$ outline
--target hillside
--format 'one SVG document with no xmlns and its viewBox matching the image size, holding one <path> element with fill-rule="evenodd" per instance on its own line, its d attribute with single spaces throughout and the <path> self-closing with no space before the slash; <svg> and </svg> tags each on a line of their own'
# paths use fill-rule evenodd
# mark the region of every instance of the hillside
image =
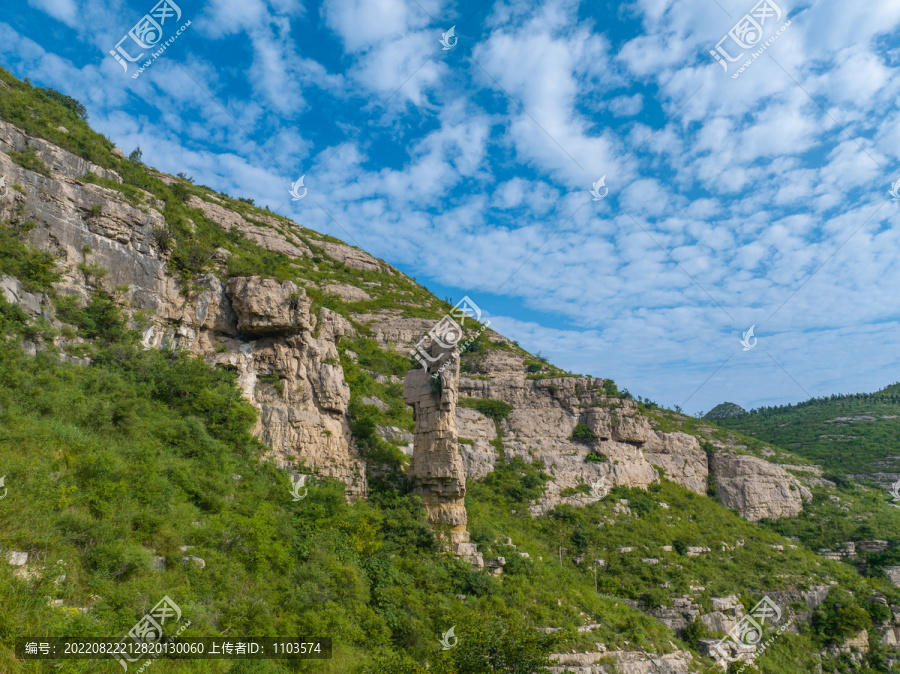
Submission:
<svg viewBox="0 0 900 674">
<path fill-rule="evenodd" d="M 884 487 L 900 479 L 900 387 L 895 384 L 875 393 L 868 394 L 840 395 L 811 400 L 793 405 L 763 408 L 716 418 L 705 416 L 720 425 L 777 445 L 817 463 L 833 474 L 872 480 Z"/>
<path fill-rule="evenodd" d="M 33 88 L 0 69 L 0 172 L 7 187 L 0 200 L 0 466 L 7 491 L 0 509 L 0 672 L 122 671 L 113 661 L 27 661 L 14 653 L 20 636 L 122 636 L 163 596 L 171 597 L 191 621 L 183 636 L 294 635 L 333 638 L 332 660 L 157 660 L 152 667 L 162 672 L 286 672 L 447 673 L 574 671 L 580 674 L 722 672 L 709 650 L 765 596 L 778 604 L 787 624 L 763 653 L 747 645 L 740 656 L 765 672 L 900 672 L 900 578 L 891 579 L 899 548 L 900 514 L 880 495 L 825 480 L 810 456 L 787 446 L 634 400 L 611 380 L 566 373 L 469 316 L 448 368 L 432 378 L 410 352 L 454 307 L 382 260 L 253 204 L 146 166 L 91 130 L 77 101 Z M 826 545 L 857 542 L 862 559 L 817 554 Z M 446 650 L 439 640 L 452 627 L 459 642 Z"/>
</svg>

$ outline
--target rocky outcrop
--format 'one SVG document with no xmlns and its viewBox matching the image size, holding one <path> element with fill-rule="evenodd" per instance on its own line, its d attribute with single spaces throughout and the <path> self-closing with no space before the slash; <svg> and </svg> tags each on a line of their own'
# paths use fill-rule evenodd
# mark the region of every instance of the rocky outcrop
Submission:
<svg viewBox="0 0 900 674">
<path fill-rule="evenodd" d="M 649 655 L 639 651 L 604 651 L 581 653 L 552 654 L 550 658 L 555 664 L 547 669 L 552 674 L 686 674 L 694 670 L 692 655 L 686 651 L 680 651 L 659 655 L 655 654 Z"/>
<path fill-rule="evenodd" d="M 408 473 L 413 481 L 413 492 L 421 496 L 426 508 L 429 521 L 439 534 L 446 537 L 455 551 L 467 555 L 469 536 L 466 529 L 467 519 L 464 500 L 465 494 L 465 476 L 462 460 L 459 453 L 455 420 L 459 378 L 458 350 L 446 351 L 435 342 L 431 346 L 431 354 L 439 358 L 426 369 L 420 368 L 409 371 L 404 380 L 404 401 L 413 408 L 415 423 L 413 454 Z"/>
<path fill-rule="evenodd" d="M 889 566 L 883 568 L 886 575 L 894 586 L 900 587 L 900 566 Z"/>
<path fill-rule="evenodd" d="M 356 453 L 346 419 L 349 394 L 335 345 L 351 328 L 346 319 L 324 308 L 317 317 L 310 315 L 310 301 L 297 285 L 257 277 L 233 278 L 224 282 L 212 274 L 194 278 L 195 290 L 185 295 L 179 281 L 167 271 L 167 252 L 159 247 L 155 232 L 165 227 L 162 203 L 147 193 L 138 207 L 128 202 L 120 192 L 80 180 L 89 172 L 120 183 L 119 176 L 41 140 L 28 137 L 10 125 L 0 122 L 0 172 L 12 188 L 0 203 L 0 220 L 24 219 L 36 223 L 28 238 L 35 247 L 55 254 L 62 276 L 57 292 L 86 298 L 98 284 L 115 295 L 124 310 L 145 312 L 149 324 L 141 329 L 145 348 L 168 347 L 188 350 L 214 365 L 235 370 L 244 395 L 260 410 L 255 432 L 271 449 L 269 456 L 281 467 L 294 469 L 301 465 L 322 475 L 343 480 L 351 498 L 368 493 L 364 467 Z M 7 278 L 2 284 L 2 294 L 35 315 L 47 313 L 50 304 L 43 295 L 25 292 L 17 281 Z M 11 161 L 4 151 L 32 149 L 50 167 L 50 177 L 23 168 Z M 215 221 L 231 217 L 230 226 L 244 227 L 227 208 L 205 208 L 204 213 Z M 100 281 L 89 279 L 79 265 L 85 263 L 106 269 L 108 274 Z M 57 337 L 57 347 L 65 348 L 68 343 Z M 274 236 L 276 229 L 263 228 Z"/>
<path fill-rule="evenodd" d="M 297 463 L 347 482 L 350 495 L 366 494 L 365 468 L 355 452 L 346 417 L 349 395 L 335 345 L 351 326 L 338 315 L 323 309 L 316 317 L 304 287 L 259 277 L 222 279 L 212 274 L 193 278 L 190 294 L 167 269 L 168 252 L 161 245 L 166 225 L 163 202 L 146 192 L 128 202 L 121 192 L 83 180 L 89 173 L 119 184 L 120 176 L 0 121 L 0 171 L 11 188 L 0 204 L 0 220 L 23 218 L 37 224 L 28 237 L 37 248 L 54 253 L 63 275 L 57 291 L 86 298 L 98 283 L 111 292 L 114 287 L 122 308 L 145 313 L 149 320 L 142 333 L 144 346 L 187 349 L 216 365 L 236 370 L 245 394 L 261 412 L 256 431 L 280 466 L 298 468 Z M 455 454 L 466 478 L 479 479 L 494 469 L 500 440 L 504 454 L 540 462 L 551 478 L 545 495 L 530 511 L 538 515 L 562 502 L 588 503 L 590 498 L 561 496 L 564 489 L 597 483 L 647 488 L 660 474 L 698 493 L 706 493 L 707 458 L 692 435 L 659 432 L 638 410 L 634 401 L 605 396 L 603 380 L 589 377 L 527 378 L 524 361 L 528 356 L 495 332 L 485 333 L 494 346 L 467 362 L 467 373 L 459 380 L 459 396 L 503 400 L 514 408 L 498 425 L 472 409 L 458 409 L 452 421 L 464 440 Z M 352 246 L 308 236 L 295 223 L 263 213 L 241 214 L 215 195 L 190 196 L 186 204 L 226 230 L 237 231 L 268 250 L 296 257 L 329 256 L 335 264 L 396 275 L 396 270 Z M 719 457 L 719 495 L 723 502 L 750 519 L 796 514 L 809 493 L 784 471 L 757 459 Z M 435 325 L 432 320 L 406 317 L 396 308 L 375 314 L 354 316 L 381 345 L 405 353 Z M 33 315 L 48 315 L 50 301 L 6 278 L 1 292 Z M 33 150 L 49 169 L 49 175 L 20 167 L 4 152 Z M 354 302 L 370 297 L 367 291 L 332 280 L 322 289 Z M 462 492 L 446 483 L 448 501 L 434 504 L 444 521 L 458 521 L 462 514 L 448 504 Z M 569 437 L 580 422 L 597 435 L 594 443 L 573 442 Z M 101 267 L 109 272 L 103 281 L 86 277 L 85 265 Z M 230 252 L 220 248 L 212 257 L 221 275 Z"/>
<path fill-rule="evenodd" d="M 309 313 L 311 302 L 306 296 L 305 292 L 288 280 L 280 284 L 275 280 L 256 277 L 240 277 L 229 279 L 226 287 L 238 320 L 237 327 L 239 331 L 253 335 L 278 334 L 286 334 L 311 329 L 310 317 Z"/>
<path fill-rule="evenodd" d="M 812 499 L 811 492 L 789 473 L 779 466 L 755 457 L 720 449 L 713 455 L 712 468 L 715 477 L 718 498 L 722 504 L 737 511 L 745 520 L 756 521 L 765 518 L 775 519 L 786 516 L 795 516 L 802 511 L 804 502 Z"/>
<path fill-rule="evenodd" d="M 263 216 L 265 226 L 253 224 L 237 213 L 219 204 L 208 201 L 192 195 L 187 202 L 190 207 L 200 209 L 206 217 L 227 230 L 235 229 L 262 247 L 270 251 L 296 257 L 311 256 L 309 248 L 295 237 L 290 237 L 277 229 L 281 223 L 274 218 Z"/>
<path fill-rule="evenodd" d="M 701 448 L 696 437 L 679 432 L 667 433 L 654 430 L 648 436 L 647 441 L 642 447 L 644 453 L 650 463 L 664 470 L 665 477 L 699 494 L 705 494 L 707 490 L 708 474 L 708 465 L 706 452 Z"/>
</svg>

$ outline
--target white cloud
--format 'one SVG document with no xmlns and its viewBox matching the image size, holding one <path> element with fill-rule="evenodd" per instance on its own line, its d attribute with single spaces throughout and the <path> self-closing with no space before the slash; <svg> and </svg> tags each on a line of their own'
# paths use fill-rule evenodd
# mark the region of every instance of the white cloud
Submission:
<svg viewBox="0 0 900 674">
<path fill-rule="evenodd" d="M 79 8 L 76 0 L 28 0 L 28 5 L 45 12 L 54 18 L 70 27 L 76 27 L 79 14 Z"/>
</svg>

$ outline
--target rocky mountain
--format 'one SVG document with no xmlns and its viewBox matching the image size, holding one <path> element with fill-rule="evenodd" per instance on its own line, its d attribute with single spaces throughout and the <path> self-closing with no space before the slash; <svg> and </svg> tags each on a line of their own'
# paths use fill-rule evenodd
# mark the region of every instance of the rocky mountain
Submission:
<svg viewBox="0 0 900 674">
<path fill-rule="evenodd" d="M 0 199 L 0 288 L 5 305 L 22 312 L 17 327 L 6 329 L 27 355 L 51 368 L 125 372 L 141 352 L 179 354 L 232 384 L 253 416 L 249 426 L 260 454 L 247 459 L 213 508 L 195 489 L 184 498 L 190 524 L 169 529 L 136 516 L 125 531 L 152 531 L 139 543 L 152 562 L 121 562 L 137 576 L 171 572 L 172 559 L 196 559 L 207 576 L 218 573 L 209 562 L 229 556 L 221 544 L 194 533 L 241 503 L 241 484 L 307 479 L 322 490 L 314 528 L 286 497 L 282 525 L 261 528 L 267 541 L 239 543 L 249 570 L 264 556 L 246 552 L 304 531 L 340 551 L 324 561 L 302 542 L 285 543 L 285 553 L 264 558 L 279 577 L 301 577 L 303 611 L 318 601 L 335 612 L 330 622 L 302 624 L 338 629 L 334 639 L 346 642 L 334 667 L 374 667 L 371 671 L 415 671 L 426 659 L 434 667 L 453 655 L 430 652 L 419 637 L 447 619 L 492 610 L 501 595 L 545 635 L 561 632 L 551 671 L 603 672 L 710 671 L 713 638 L 733 629 L 765 592 L 795 619 L 815 625 L 814 634 L 795 626 L 765 657 L 746 644 L 730 655 L 777 673 L 780 658 L 815 671 L 862 671 L 874 662 L 895 666 L 900 598 L 885 560 L 873 577 L 805 546 L 802 531 L 786 531 L 819 503 L 864 503 L 861 493 L 843 493 L 813 464 L 788 452 L 794 443 L 753 439 L 631 398 L 609 380 L 565 373 L 477 321 L 477 307 L 461 312 L 382 260 L 260 207 L 142 165 L 90 130 L 76 114 L 4 73 L 0 93 L 0 169 L 6 188 Z M 39 542 L 4 511 L 0 533 L 18 584 L 49 574 Z M 178 407 L 182 398 L 201 406 L 204 393 L 188 389 L 165 399 L 168 409 L 215 438 L 222 421 Z M 229 613 L 246 630 L 279 624 L 275 599 Z M 101 568 L 85 538 L 60 535 L 60 548 L 79 559 L 86 579 Z M 420 606 L 409 605 L 399 596 L 416 563 L 433 570 Z M 71 472 L 73 491 L 58 496 L 59 532 L 67 531 L 67 496 L 98 488 L 85 466 Z M 358 585 L 358 609 L 348 613 L 339 588 L 325 592 L 329 573 Z M 228 630 L 199 592 L 194 607 L 210 630 Z M 726 402 L 703 418 L 721 423 L 745 417 L 740 407 Z M 401 530 L 424 547 L 401 545 L 381 558 L 375 551 L 396 541 Z M 118 567 L 104 572 L 103 593 L 116 594 Z M 464 333 L 443 346 L 448 315 Z M 876 554 L 898 550 L 896 537 L 886 537 Z M 297 561 L 314 565 L 319 576 L 304 577 Z M 210 581 L 179 576 L 178 583 L 201 587 Z M 28 614 L 35 627 L 50 625 L 44 614 Z M 22 666 L 5 641 L 7 666 Z M 48 454 L 55 475 L 71 470 Z M 448 576 L 466 578 L 453 593 Z M 127 612 L 128 600 L 119 596 L 115 607 Z M 104 520 L 94 506 L 92 527 Z M 388 513 L 404 524 L 387 526 Z M 344 498 L 327 500 L 328 488 Z M 92 620 L 88 606 L 76 612 Z"/>
<path fill-rule="evenodd" d="M 737 404 L 728 402 L 725 402 L 718 405 L 704 415 L 703 418 L 707 420 L 714 421 L 740 415 L 746 414 L 745 410 Z"/>
</svg>

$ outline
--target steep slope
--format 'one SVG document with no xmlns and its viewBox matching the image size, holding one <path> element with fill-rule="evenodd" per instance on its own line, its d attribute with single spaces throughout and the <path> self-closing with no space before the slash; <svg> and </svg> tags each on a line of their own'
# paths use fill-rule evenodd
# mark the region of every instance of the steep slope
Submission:
<svg viewBox="0 0 900 674">
<path fill-rule="evenodd" d="M 414 671 L 427 660 L 431 671 L 463 672 L 491 639 L 509 646 L 503 657 L 540 660 L 553 648 L 602 671 L 702 671 L 714 667 L 701 638 L 725 633 L 765 593 L 779 600 L 787 616 L 818 620 L 815 629 L 786 632 L 757 662 L 762 671 L 851 671 L 888 662 L 879 641 L 893 638 L 900 596 L 885 577 L 868 578 L 748 520 L 790 518 L 808 511 L 812 485 L 806 463 L 784 451 L 632 399 L 608 380 L 565 373 L 473 320 L 465 323 L 455 417 L 440 422 L 457 431 L 469 533 L 486 564 L 481 571 L 447 554 L 425 517 L 434 493 L 410 483 L 414 419 L 402 384 L 423 375 L 409 353 L 453 308 L 383 261 L 256 206 L 128 160 L 66 107 L 0 71 L 0 171 L 9 187 L 0 200 L 0 304 L 4 335 L 0 454 L 11 497 L 0 502 L 0 544 L 18 566 L 4 566 L 0 660 L 9 668 L 27 668 L 11 654 L 13 637 L 28 634 L 101 634 L 126 632 L 149 600 L 177 593 L 196 619 L 190 635 L 283 633 L 335 637 L 335 661 L 305 664 L 297 671 Z M 873 642 L 848 665 L 835 650 L 861 633 Z M 229 661 L 173 665 L 172 671 L 230 671 Z M 438 637 L 455 625 L 460 648 L 441 652 Z M 307 475 L 308 494 L 301 497 L 288 478 Z M 67 563 L 64 575 L 52 569 L 55 558 Z"/>
</svg>

